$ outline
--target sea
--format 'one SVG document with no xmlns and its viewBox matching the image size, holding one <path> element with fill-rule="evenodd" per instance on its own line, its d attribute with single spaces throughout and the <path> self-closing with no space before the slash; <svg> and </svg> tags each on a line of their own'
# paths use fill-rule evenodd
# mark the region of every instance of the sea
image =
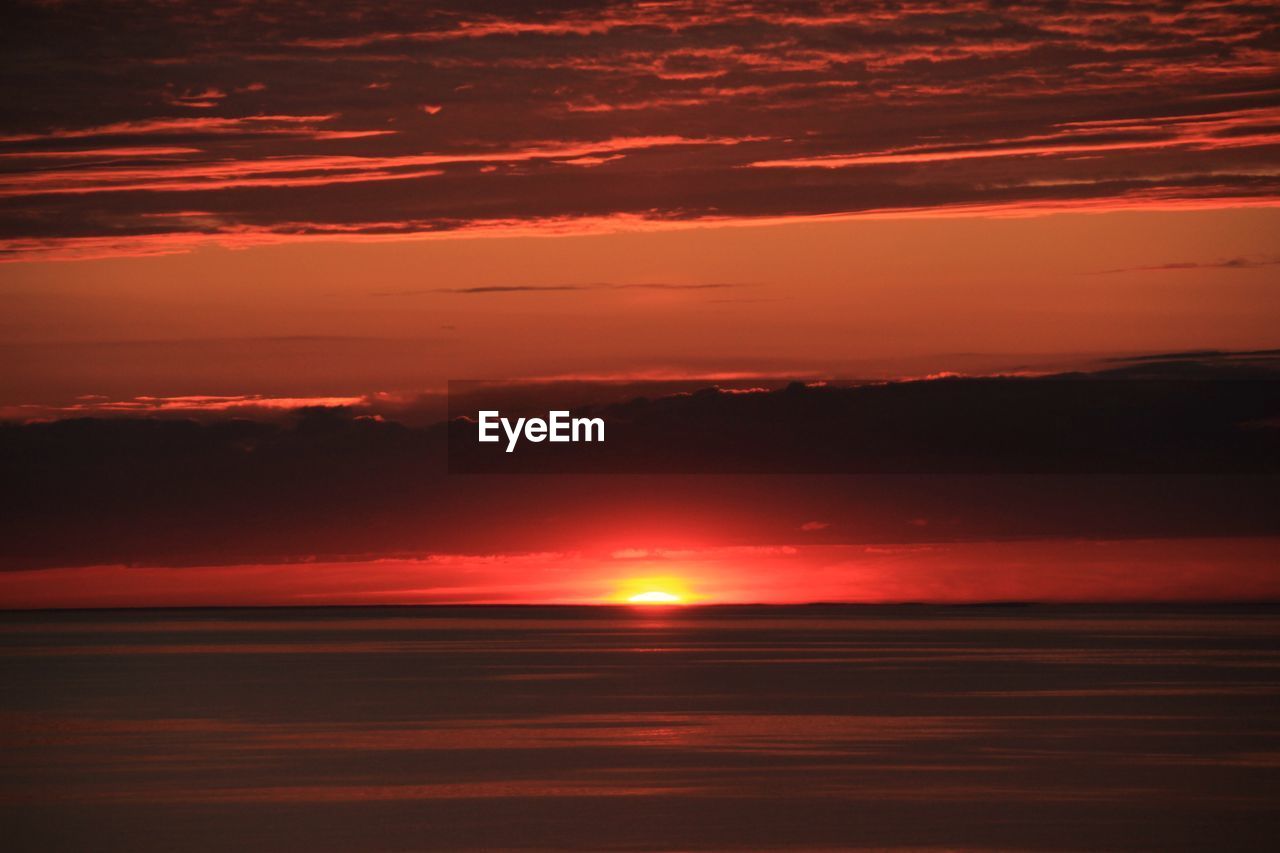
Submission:
<svg viewBox="0 0 1280 853">
<path fill-rule="evenodd" d="M 446 851 L 1097 850 L 1273 850 L 1280 835 L 1280 606 L 807 606 L 607 607 L 493 606 L 0 612 L 0 848 L 15 851 Z"/>
</svg>

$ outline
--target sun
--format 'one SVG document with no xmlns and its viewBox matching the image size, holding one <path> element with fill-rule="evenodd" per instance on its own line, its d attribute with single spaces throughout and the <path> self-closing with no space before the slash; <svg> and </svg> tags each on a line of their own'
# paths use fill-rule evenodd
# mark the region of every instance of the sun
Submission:
<svg viewBox="0 0 1280 853">
<path fill-rule="evenodd" d="M 632 595 L 627 598 L 628 602 L 633 604 L 650 605 L 673 605 L 683 603 L 684 599 L 677 595 L 669 592 L 658 590 L 651 590 Z"/>
<path fill-rule="evenodd" d="M 612 602 L 621 604 L 655 606 L 668 606 L 698 603 L 702 600 L 702 596 L 696 593 L 686 578 L 675 574 L 654 574 L 636 576 L 617 580 L 613 592 L 607 599 Z"/>
</svg>

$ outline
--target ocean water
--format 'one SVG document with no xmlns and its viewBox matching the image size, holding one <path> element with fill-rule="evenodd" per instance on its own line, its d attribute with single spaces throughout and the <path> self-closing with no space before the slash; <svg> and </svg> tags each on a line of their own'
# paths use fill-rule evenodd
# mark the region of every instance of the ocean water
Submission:
<svg viewBox="0 0 1280 853">
<path fill-rule="evenodd" d="M 771 850 L 775 849 L 1170 850 L 1273 849 L 1280 826 L 1280 607 L 878 607 L 670 608 L 444 607 L 5 613 L 0 618 L 0 844 L 7 851 Z"/>
</svg>

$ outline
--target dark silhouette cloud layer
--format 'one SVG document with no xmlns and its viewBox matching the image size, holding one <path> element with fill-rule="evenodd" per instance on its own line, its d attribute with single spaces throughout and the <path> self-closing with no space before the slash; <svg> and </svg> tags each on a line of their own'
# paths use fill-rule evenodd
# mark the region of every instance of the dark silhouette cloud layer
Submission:
<svg viewBox="0 0 1280 853">
<path fill-rule="evenodd" d="M 3 40 L 9 104 L 0 138 L 0 239 L 8 258 L 169 252 L 209 239 L 236 246 L 317 235 L 367 239 L 459 232 L 571 232 L 831 215 L 1276 204 L 1280 143 L 1280 33 L 1272 3 L 901 3 L 503 3 L 157 3 L 126 0 L 112 3 L 14 3 Z"/>
<path fill-rule="evenodd" d="M 474 423 L 454 421 L 413 427 L 367 401 L 187 398 L 171 408 L 100 409 L 96 416 L 0 425 L 0 532 L 7 546 L 2 569 L 84 564 L 226 563 L 434 553 L 502 553 L 573 550 L 591 542 L 750 545 L 871 543 L 1050 537 L 1275 536 L 1280 459 L 1280 385 L 1267 353 L 1248 358 L 1170 354 L 1093 373 L 1037 378 L 946 379 L 839 387 L 736 388 L 594 404 L 610 424 L 605 445 L 573 445 L 568 459 L 524 446 L 513 455 L 459 455 L 451 442 L 474 442 Z M 596 400 L 601 388 L 572 389 L 539 384 L 523 388 L 478 388 L 465 407 L 500 399 L 532 409 L 575 392 Z"/>
</svg>

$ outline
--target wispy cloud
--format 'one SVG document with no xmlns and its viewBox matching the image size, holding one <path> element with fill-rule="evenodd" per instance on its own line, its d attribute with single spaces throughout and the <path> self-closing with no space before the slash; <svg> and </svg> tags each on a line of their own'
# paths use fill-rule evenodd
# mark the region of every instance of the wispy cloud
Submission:
<svg viewBox="0 0 1280 853">
<path fill-rule="evenodd" d="M 0 175 L 0 195 L 88 194 L 145 191 L 210 191 L 253 186 L 287 187 L 389 180 L 408 180 L 445 174 L 445 167 L 523 163 L 538 160 L 574 165 L 585 155 L 673 146 L 735 144 L 737 140 L 691 139 L 676 136 L 626 137 L 583 143 L 536 143 L 517 148 L 467 153 L 437 153 L 372 156 L 335 155 L 266 157 L 259 159 L 208 159 L 185 157 L 145 165 L 95 164 L 72 164 L 62 169 L 48 168 L 23 174 Z M 188 152 L 172 149 L 167 153 L 175 157 Z"/>
<path fill-rule="evenodd" d="M 834 169 L 855 166 L 921 164 L 975 159 L 1039 157 L 1098 154 L 1170 149 L 1206 150 L 1273 145 L 1280 141 L 1280 133 L 1276 129 L 1280 116 L 1280 108 L 1231 111 L 1219 115 L 1160 117 L 1130 122 L 1069 122 L 1052 128 L 1052 132 L 1007 138 L 991 138 L 978 143 L 921 145 L 851 154 L 833 154 L 754 162 L 747 165 L 757 168 L 821 168 Z"/>
<path fill-rule="evenodd" d="M 1237 257 L 1213 261 L 1193 261 L 1175 262 L 1102 270 L 1092 274 L 1100 275 L 1135 272 L 1186 271 L 1205 270 L 1246 270 L 1280 265 L 1280 258 L 1259 258 Z"/>
<path fill-rule="evenodd" d="M 585 283 L 579 284 L 518 285 L 512 284 L 500 284 L 450 288 L 439 288 L 376 292 L 370 295 L 378 297 L 402 297 L 432 294 L 483 294 L 536 293 L 584 291 L 652 290 L 659 291 L 692 291 L 715 290 L 744 287 L 749 286 L 744 284 L 724 283 Z"/>
</svg>

